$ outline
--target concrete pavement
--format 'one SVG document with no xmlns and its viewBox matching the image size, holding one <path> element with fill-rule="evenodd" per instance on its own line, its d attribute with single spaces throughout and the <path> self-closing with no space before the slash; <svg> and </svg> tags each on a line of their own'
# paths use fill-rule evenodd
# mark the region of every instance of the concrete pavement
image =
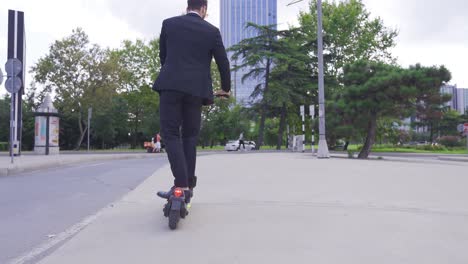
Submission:
<svg viewBox="0 0 468 264">
<path fill-rule="evenodd" d="M 163 168 L 120 200 L 102 210 L 90 221 L 86 222 L 86 227 L 51 255 L 42 260 L 40 264 L 107 263 L 166 263 L 186 261 L 197 264 L 242 263 L 357 263 L 361 264 L 430 263 L 468 264 L 468 191 L 468 165 L 462 162 L 444 163 L 390 162 L 341 159 L 318 160 L 306 154 L 276 153 L 247 154 L 234 153 L 229 155 L 215 155 L 199 157 L 198 164 L 199 185 L 196 190 L 193 206 L 187 219 L 180 221 L 177 231 L 170 231 L 162 214 L 163 200 L 156 198 L 155 191 L 169 187 L 171 183 L 169 167 Z"/>
</svg>

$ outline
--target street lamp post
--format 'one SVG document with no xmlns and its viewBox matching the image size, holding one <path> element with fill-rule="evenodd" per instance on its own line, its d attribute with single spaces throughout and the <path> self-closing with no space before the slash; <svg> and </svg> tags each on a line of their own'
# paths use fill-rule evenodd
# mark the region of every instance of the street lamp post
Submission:
<svg viewBox="0 0 468 264">
<path fill-rule="evenodd" d="M 317 0 L 317 13 L 318 22 L 317 29 L 318 51 L 319 77 L 318 86 L 319 84 L 319 89 L 318 93 L 319 99 L 319 143 L 317 155 L 318 158 L 330 158 L 326 137 L 325 114 L 324 74 L 323 49 L 323 40 L 322 17 L 322 0 Z M 287 6 L 298 3 L 304 0 L 296 0 L 292 2 Z"/>
<path fill-rule="evenodd" d="M 318 53 L 319 75 L 319 93 L 318 91 L 319 98 L 319 143 L 317 157 L 320 158 L 330 158 L 326 137 L 325 114 L 325 107 L 324 84 L 324 73 L 323 50 L 323 44 L 322 21 L 322 0 L 317 0 L 318 22 L 318 34 L 317 32 L 318 40 Z"/>
</svg>

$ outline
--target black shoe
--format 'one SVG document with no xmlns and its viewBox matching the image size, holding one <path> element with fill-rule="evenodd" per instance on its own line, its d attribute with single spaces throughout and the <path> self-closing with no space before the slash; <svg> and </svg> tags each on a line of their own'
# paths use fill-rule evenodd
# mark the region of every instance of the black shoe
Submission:
<svg viewBox="0 0 468 264">
<path fill-rule="evenodd" d="M 197 176 L 192 176 L 194 177 L 189 178 L 189 188 L 192 192 L 192 198 L 193 196 L 193 191 L 197 184 Z"/>
<path fill-rule="evenodd" d="M 162 198 L 167 199 L 169 199 L 173 192 L 176 187 L 174 185 L 170 190 L 166 192 L 162 191 L 157 192 L 157 195 Z"/>
<path fill-rule="evenodd" d="M 174 191 L 176 188 L 174 185 L 170 190 L 166 192 L 162 191 L 157 192 L 157 195 L 162 198 L 167 199 L 168 199 L 173 195 Z M 191 190 L 184 190 L 184 193 L 185 203 L 190 203 L 191 198 L 193 195 L 193 191 Z"/>
<path fill-rule="evenodd" d="M 185 190 L 184 192 L 185 200 L 186 204 L 190 204 L 191 200 L 191 199 L 193 196 L 193 190 Z"/>
</svg>

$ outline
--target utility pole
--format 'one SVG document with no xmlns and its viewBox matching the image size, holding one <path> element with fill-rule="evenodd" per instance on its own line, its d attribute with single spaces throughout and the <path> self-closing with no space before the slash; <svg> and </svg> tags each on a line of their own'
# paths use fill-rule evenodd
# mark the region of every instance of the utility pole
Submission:
<svg viewBox="0 0 468 264">
<path fill-rule="evenodd" d="M 319 77 L 318 86 L 319 84 L 319 89 L 318 93 L 319 97 L 319 144 L 317 156 L 319 158 L 328 158 L 330 157 L 327 143 L 326 139 L 326 135 L 325 110 L 325 104 L 324 73 L 323 47 L 323 43 L 322 12 L 322 0 L 317 0 L 317 9 L 318 25 L 317 29 L 318 51 Z M 295 0 L 288 4 L 288 6 L 294 4 L 304 1 L 302 0 Z"/>
<path fill-rule="evenodd" d="M 317 154 L 318 158 L 328 158 L 330 157 L 327 143 L 326 138 L 325 111 L 324 80 L 324 72 L 323 49 L 323 44 L 322 21 L 322 0 L 317 0 L 318 20 L 318 34 L 317 32 L 318 40 L 318 51 L 319 73 L 319 133 L 319 145 Z"/>
</svg>

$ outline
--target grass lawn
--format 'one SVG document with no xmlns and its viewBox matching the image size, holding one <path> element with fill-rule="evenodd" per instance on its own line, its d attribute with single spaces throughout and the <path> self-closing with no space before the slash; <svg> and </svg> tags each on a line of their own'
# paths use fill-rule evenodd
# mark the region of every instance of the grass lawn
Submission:
<svg viewBox="0 0 468 264">
<path fill-rule="evenodd" d="M 468 154 L 468 150 L 465 148 L 450 149 L 444 150 L 426 150 L 415 148 L 389 147 L 388 145 L 382 146 L 378 145 L 374 145 L 372 148 L 372 152 L 375 153 L 422 153 L 443 154 Z M 353 151 L 357 152 L 360 145 L 351 145 L 347 148 L 351 151 Z"/>
<path fill-rule="evenodd" d="M 203 148 L 200 146 L 198 146 L 197 149 L 197 151 L 220 151 L 220 150 L 224 151 L 224 146 L 213 146 L 213 148 L 207 147 Z M 263 146 L 262 145 L 261 150 L 276 150 L 276 146 Z M 286 147 L 282 146 L 282 150 L 286 149 L 284 148 Z M 310 149 L 310 146 L 309 147 Z"/>
<path fill-rule="evenodd" d="M 456 149 L 438 150 L 425 150 L 416 148 L 412 148 L 392 147 L 388 145 L 374 145 L 372 149 L 372 153 L 412 153 L 445 154 L 468 154 L 468 151 L 464 148 L 461 147 Z M 119 149 L 97 150 L 91 150 L 90 153 L 142 153 L 147 151 L 141 147 L 137 149 Z M 224 151 L 224 146 L 218 146 L 208 147 L 202 148 L 201 146 L 197 146 L 197 151 Z M 350 151 L 358 152 L 360 145 L 352 144 L 354 145 L 349 144 L 348 149 Z M 276 150 L 276 146 L 262 146 L 261 150 Z M 87 152 L 86 150 L 74 151 L 70 150 L 66 151 L 60 151 L 66 153 L 82 153 Z M 306 151 L 310 151 L 310 145 L 306 145 Z M 23 151 L 23 153 L 32 153 L 32 151 Z M 0 151 L 0 153 L 7 153 L 7 151 Z M 315 146 L 316 151 L 319 146 Z M 283 145 L 282 150 L 285 149 Z"/>
<path fill-rule="evenodd" d="M 197 151 L 217 151 L 224 150 L 224 146 L 214 146 L 211 148 L 212 147 L 207 147 L 203 148 L 200 146 L 198 146 L 197 149 Z"/>
<path fill-rule="evenodd" d="M 385 152 L 404 153 L 429 153 L 448 154 L 468 154 L 467 150 L 458 149 L 450 150 L 424 150 L 409 148 L 376 148 L 372 150 L 372 152 L 381 153 Z"/>
</svg>

